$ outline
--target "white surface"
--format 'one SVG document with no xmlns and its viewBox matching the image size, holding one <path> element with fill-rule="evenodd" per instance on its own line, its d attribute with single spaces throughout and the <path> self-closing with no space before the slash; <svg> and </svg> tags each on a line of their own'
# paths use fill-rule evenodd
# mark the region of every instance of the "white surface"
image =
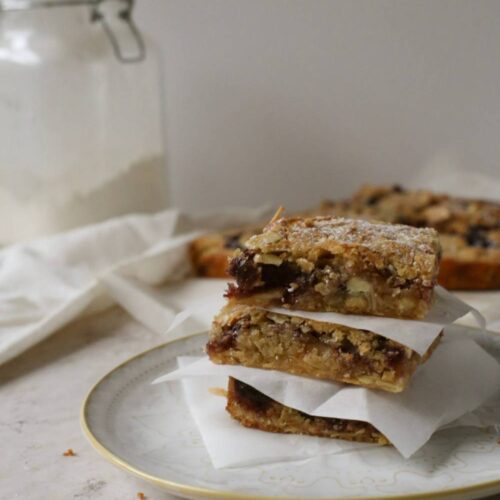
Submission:
<svg viewBox="0 0 500 500">
<path fill-rule="evenodd" d="M 241 458 L 239 449 L 246 448 L 245 458 L 253 463 L 272 461 L 272 455 L 262 455 L 261 447 L 254 449 L 226 434 L 226 430 L 208 417 L 210 405 L 209 397 L 202 398 L 197 404 L 200 393 L 200 385 L 206 389 L 208 383 L 215 381 L 224 387 L 224 379 L 231 376 L 243 382 L 282 404 L 314 416 L 364 421 L 370 423 L 383 434 L 405 458 L 409 458 L 428 441 L 432 434 L 442 427 L 475 410 L 492 397 L 500 394 L 500 364 L 471 339 L 454 337 L 452 332 L 445 334 L 444 339 L 427 362 L 420 367 L 403 393 L 393 394 L 329 381 L 310 379 L 286 373 L 232 365 L 215 365 L 206 357 L 199 358 L 193 363 L 160 377 L 155 383 L 167 381 L 181 380 L 189 396 L 195 393 L 198 397 L 190 397 L 190 410 L 196 415 L 208 415 L 203 419 L 197 419 L 205 441 L 207 433 L 213 435 L 207 448 L 215 468 L 247 463 Z M 485 421 L 484 426 L 496 425 L 500 417 L 500 400 L 497 396 L 496 404 L 490 408 L 495 417 Z M 290 454 L 297 453 L 303 458 L 315 454 L 306 447 L 300 451 L 291 445 Z M 273 448 L 272 436 L 267 447 Z"/>
<path fill-rule="evenodd" d="M 82 435 L 79 423 L 79 412 L 83 399 L 90 388 L 100 377 L 131 356 L 159 343 L 162 339 L 131 319 L 117 308 L 67 327 L 11 362 L 0 367 L 0 437 L 4 451 L 0 455 L 0 498 L 22 500 L 136 500 L 137 492 L 143 491 L 149 500 L 173 500 L 172 496 L 160 492 L 153 487 L 117 469 L 98 456 Z M 66 458 L 61 454 L 71 447 L 78 456 Z"/>
<path fill-rule="evenodd" d="M 206 340 L 204 336 L 181 340 L 152 352 L 124 366 L 109 376 L 93 393 L 88 405 L 87 420 L 94 434 L 102 444 L 123 460 L 138 469 L 168 480 L 215 490 L 246 492 L 255 498 L 258 494 L 283 495 L 294 495 L 300 498 L 309 498 L 315 495 L 333 496 L 377 495 L 383 498 L 395 493 L 421 492 L 438 489 L 455 487 L 479 481 L 500 479 L 500 448 L 497 443 L 498 436 L 493 433 L 475 429 L 451 429 L 438 433 L 413 459 L 403 460 L 394 449 L 371 447 L 358 453 L 324 456 L 307 460 L 229 469 L 213 469 L 203 443 L 180 395 L 180 387 L 149 384 L 159 374 L 176 366 L 175 358 L 180 355 L 192 355 L 200 352 Z M 224 406 L 224 399 L 220 397 L 220 405 Z M 231 422 L 230 416 L 226 415 L 227 422 Z"/>
<path fill-rule="evenodd" d="M 498 60 L 500 4 L 497 0 L 421 0 L 417 1 L 373 0 L 145 0 L 137 3 L 136 18 L 140 27 L 153 38 L 163 52 L 167 159 L 171 179 L 173 203 L 182 207 L 220 206 L 221 202 L 254 205 L 264 201 L 281 202 L 291 209 L 314 204 L 324 197 L 345 196 L 363 182 L 381 183 L 394 181 L 405 182 L 421 165 L 454 163 L 465 169 L 498 175 L 500 107 L 498 103 L 500 68 Z M 464 194 L 479 194 L 468 181 L 459 187 Z"/>
</svg>

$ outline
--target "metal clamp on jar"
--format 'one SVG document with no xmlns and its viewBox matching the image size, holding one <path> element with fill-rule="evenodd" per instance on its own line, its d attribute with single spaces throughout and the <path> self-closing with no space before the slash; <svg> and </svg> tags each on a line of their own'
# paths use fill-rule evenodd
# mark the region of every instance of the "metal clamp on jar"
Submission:
<svg viewBox="0 0 500 500">
<path fill-rule="evenodd" d="M 162 137 L 160 84 L 158 58 L 132 21 L 133 0 L 0 0 L 0 135 L 3 141 L 0 151 L 0 245 L 107 219 L 120 214 L 157 211 L 167 206 L 167 188 Z"/>
</svg>

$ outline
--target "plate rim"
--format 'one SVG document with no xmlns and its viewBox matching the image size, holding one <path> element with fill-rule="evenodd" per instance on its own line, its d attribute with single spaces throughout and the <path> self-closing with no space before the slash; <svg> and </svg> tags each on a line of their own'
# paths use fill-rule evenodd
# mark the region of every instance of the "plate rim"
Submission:
<svg viewBox="0 0 500 500">
<path fill-rule="evenodd" d="M 165 479 L 141 470 L 113 453 L 94 435 L 87 417 L 88 409 L 91 401 L 98 388 L 117 372 L 138 359 L 146 356 L 154 351 L 162 349 L 171 344 L 178 343 L 192 337 L 206 335 L 206 332 L 196 332 L 189 335 L 170 340 L 132 356 L 116 366 L 96 381 L 88 391 L 82 403 L 80 411 L 80 426 L 85 437 L 96 451 L 107 461 L 133 475 L 173 493 L 195 495 L 206 498 L 223 498 L 231 500 L 296 500 L 298 497 L 288 496 L 271 496 L 241 493 L 237 491 L 219 490 L 194 486 Z M 334 497 L 339 500 L 380 500 L 385 497 L 394 500 L 408 499 L 412 500 L 445 497 L 453 495 L 478 492 L 492 488 L 500 488 L 500 479 L 499 479 L 457 488 L 435 490 L 421 493 L 417 493 L 377 496 L 352 496 Z M 307 497 L 311 500 L 325 500 L 329 497 Z"/>
</svg>

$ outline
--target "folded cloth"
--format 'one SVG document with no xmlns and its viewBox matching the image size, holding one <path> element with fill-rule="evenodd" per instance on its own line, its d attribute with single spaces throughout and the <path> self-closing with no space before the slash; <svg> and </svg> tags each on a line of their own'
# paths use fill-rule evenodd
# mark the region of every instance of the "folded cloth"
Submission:
<svg viewBox="0 0 500 500">
<path fill-rule="evenodd" d="M 226 209 L 202 214 L 183 214 L 176 210 L 169 210 L 152 215 L 130 215 L 31 242 L 13 245 L 0 251 L 0 363 L 9 360 L 79 316 L 102 310 L 117 302 L 154 331 L 166 331 L 177 310 L 160 305 L 148 292 L 147 287 L 183 278 L 190 274 L 190 263 L 187 257 L 187 246 L 192 239 L 207 230 L 220 230 L 256 222 L 270 216 L 272 211 L 268 206 L 260 209 Z M 147 314 L 136 315 L 141 300 L 148 305 Z"/>
</svg>

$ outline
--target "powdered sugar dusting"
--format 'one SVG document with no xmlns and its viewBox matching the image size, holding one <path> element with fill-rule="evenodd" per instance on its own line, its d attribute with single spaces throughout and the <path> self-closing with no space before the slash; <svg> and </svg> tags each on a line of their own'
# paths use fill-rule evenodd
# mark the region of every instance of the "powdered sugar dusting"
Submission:
<svg viewBox="0 0 500 500">
<path fill-rule="evenodd" d="M 285 252 L 297 258 L 302 257 L 310 258 L 319 257 L 322 251 L 338 254 L 350 254 L 349 259 L 362 260 L 369 259 L 378 268 L 391 266 L 401 276 L 412 277 L 419 276 L 427 281 L 433 281 L 438 270 L 440 251 L 438 233 L 432 228 L 416 228 L 408 226 L 329 216 L 319 216 L 306 218 L 296 217 L 274 221 L 267 225 L 262 234 L 254 236 L 247 241 L 246 246 L 250 249 L 265 253 L 274 253 Z"/>
<path fill-rule="evenodd" d="M 318 220 L 315 226 L 320 232 L 329 238 L 333 238 L 346 243 L 353 243 L 373 245 L 385 242 L 390 242 L 410 247 L 419 246 L 422 251 L 425 251 L 428 246 L 436 243 L 437 233 L 432 229 L 419 229 L 406 226 L 380 223 L 372 223 L 361 220 L 340 219 L 333 222 L 326 219 Z M 432 251 L 433 247 L 428 249 Z"/>
<path fill-rule="evenodd" d="M 417 249 L 422 252 L 434 253 L 437 248 L 437 233 L 434 229 L 426 228 L 417 228 L 401 225 L 372 222 L 327 216 L 322 217 L 281 219 L 266 227 L 265 231 L 273 231 L 277 229 L 280 234 L 282 229 L 286 228 L 287 238 L 290 243 L 294 240 L 304 242 L 311 242 L 323 240 L 335 241 L 341 244 L 360 245 L 376 250 L 383 250 L 388 246 L 394 249 L 400 246 L 402 250 Z"/>
</svg>

